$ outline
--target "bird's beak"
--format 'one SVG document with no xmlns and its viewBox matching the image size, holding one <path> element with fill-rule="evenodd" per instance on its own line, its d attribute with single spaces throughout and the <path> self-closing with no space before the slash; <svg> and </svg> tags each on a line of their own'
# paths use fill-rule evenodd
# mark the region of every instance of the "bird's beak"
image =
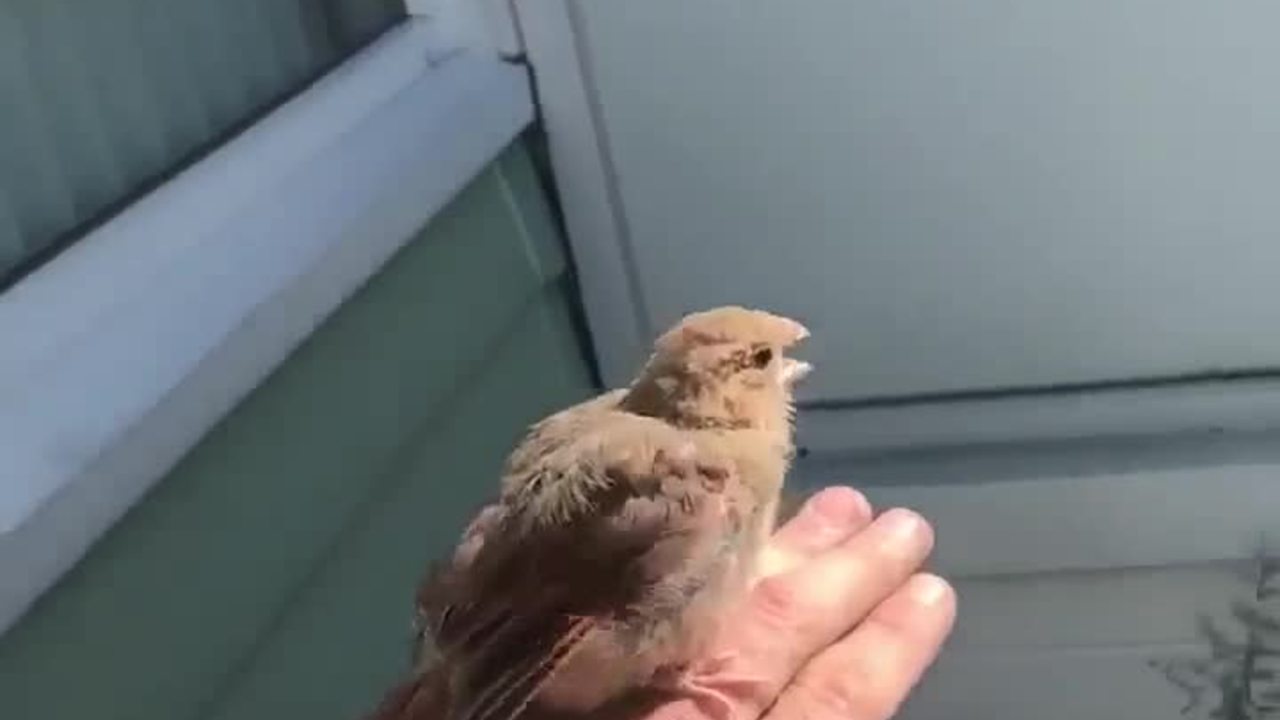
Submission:
<svg viewBox="0 0 1280 720">
<path fill-rule="evenodd" d="M 790 386 L 795 384 L 808 375 L 813 369 L 810 363 L 790 358 L 785 358 L 782 370 L 782 380 L 785 385 Z"/>
<path fill-rule="evenodd" d="M 781 380 L 784 386 L 791 387 L 808 375 L 813 369 L 809 363 L 789 357 L 784 359 L 781 371 Z M 801 343 L 810 336 L 810 332 L 803 324 L 788 318 L 784 318 L 786 340 L 783 344 L 783 349 L 790 349 Z"/>
<path fill-rule="evenodd" d="M 807 339 L 810 335 L 810 331 L 803 325 L 793 320 L 787 319 L 787 323 L 789 339 L 788 347 L 796 345 Z"/>
</svg>

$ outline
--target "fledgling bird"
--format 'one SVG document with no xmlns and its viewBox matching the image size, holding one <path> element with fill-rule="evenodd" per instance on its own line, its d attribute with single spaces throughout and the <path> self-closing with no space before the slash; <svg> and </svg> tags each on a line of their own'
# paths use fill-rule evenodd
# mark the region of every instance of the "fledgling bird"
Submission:
<svg viewBox="0 0 1280 720">
<path fill-rule="evenodd" d="M 628 388 L 608 392 L 535 423 L 509 457 L 497 500 L 483 509 L 468 528 L 451 559 L 422 585 L 417 606 L 428 655 L 411 679 L 386 697 L 374 720 L 514 720 L 534 714 L 585 714 L 635 688 L 657 686 L 707 702 L 712 713 L 730 710 L 720 691 L 734 679 L 699 664 L 727 606 L 742 598 L 754 579 L 758 557 L 774 528 L 782 485 L 793 455 L 793 386 L 811 367 L 785 354 L 809 334 L 799 322 L 758 310 L 724 307 L 689 315 L 657 339 L 648 362 Z"/>
</svg>

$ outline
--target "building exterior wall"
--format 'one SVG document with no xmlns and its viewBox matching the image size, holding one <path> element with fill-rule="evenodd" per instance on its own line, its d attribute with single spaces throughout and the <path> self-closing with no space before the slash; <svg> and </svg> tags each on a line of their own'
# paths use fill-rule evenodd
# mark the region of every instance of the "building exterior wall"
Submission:
<svg viewBox="0 0 1280 720">
<path fill-rule="evenodd" d="M 505 453 L 527 422 L 591 392 L 591 380 L 575 331 L 557 230 L 522 144 L 506 152 L 199 445 L 4 637 L 0 637 L 0 717 L 48 720 L 83 717 L 158 720 L 193 718 L 358 718 L 408 663 L 412 591 L 427 561 L 447 547 L 470 511 L 491 491 Z"/>
</svg>

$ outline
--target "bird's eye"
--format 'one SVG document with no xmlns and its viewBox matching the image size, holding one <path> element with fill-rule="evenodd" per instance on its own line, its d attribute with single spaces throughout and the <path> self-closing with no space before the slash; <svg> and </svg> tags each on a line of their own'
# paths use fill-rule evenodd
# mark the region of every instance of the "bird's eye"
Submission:
<svg viewBox="0 0 1280 720">
<path fill-rule="evenodd" d="M 768 366 L 772 360 L 774 354 L 772 349 L 768 348 L 763 348 L 754 352 L 751 359 L 753 366 L 757 368 L 764 368 Z"/>
</svg>

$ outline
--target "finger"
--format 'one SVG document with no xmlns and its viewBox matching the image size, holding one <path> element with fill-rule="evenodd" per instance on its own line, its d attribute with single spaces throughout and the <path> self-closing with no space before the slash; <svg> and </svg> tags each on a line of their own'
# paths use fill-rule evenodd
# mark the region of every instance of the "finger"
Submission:
<svg viewBox="0 0 1280 720">
<path fill-rule="evenodd" d="M 841 543 L 866 526 L 872 519 L 872 506 L 861 493 L 849 487 L 836 486 L 824 489 L 809 498 L 796 516 L 777 531 L 763 553 L 759 575 L 768 576 L 791 570 L 806 560 Z"/>
<path fill-rule="evenodd" d="M 783 693 L 768 718 L 808 718 L 812 720 L 887 720 L 893 716 L 937 655 L 955 620 L 955 594 L 947 582 L 933 575 L 919 574 L 878 606 L 861 626 L 814 658 Z"/>
<path fill-rule="evenodd" d="M 747 717 L 759 716 L 808 659 L 846 634 L 918 570 L 932 548 L 934 534 L 924 519 L 909 510 L 890 510 L 841 545 L 817 557 L 792 572 L 763 579 L 756 585 L 724 639 L 723 653 L 734 657 L 735 672 L 758 678 L 751 692 L 738 699 Z"/>
</svg>

